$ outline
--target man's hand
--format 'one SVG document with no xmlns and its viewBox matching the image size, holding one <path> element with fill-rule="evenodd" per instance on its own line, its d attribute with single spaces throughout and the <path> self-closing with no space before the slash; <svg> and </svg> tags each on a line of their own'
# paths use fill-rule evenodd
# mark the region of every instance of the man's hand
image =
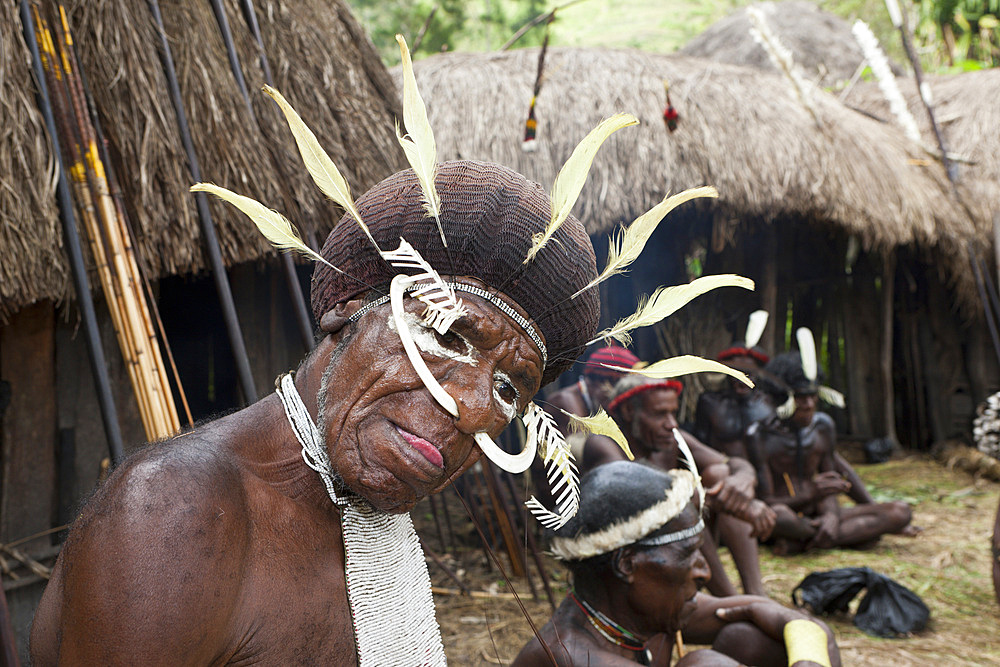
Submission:
<svg viewBox="0 0 1000 667">
<path fill-rule="evenodd" d="M 751 524 L 752 528 L 751 536 L 765 541 L 771 534 L 774 528 L 777 516 L 772 508 L 762 501 L 755 499 L 750 503 L 748 515 L 744 520 Z"/>
<path fill-rule="evenodd" d="M 718 482 L 706 491 L 707 496 L 713 499 L 713 503 L 720 511 L 736 516 L 745 520 L 750 520 L 745 518 L 749 511 L 751 502 L 754 498 L 752 485 L 748 493 L 739 482 L 739 478 L 735 476 L 729 476 Z"/>
<path fill-rule="evenodd" d="M 836 513 L 831 512 L 827 512 L 812 520 L 811 523 L 817 532 L 807 545 L 807 548 L 813 548 L 826 549 L 835 546 L 839 531 L 840 520 Z"/>
<path fill-rule="evenodd" d="M 851 487 L 850 483 L 838 473 L 834 471 L 827 471 L 816 475 L 811 479 L 815 488 L 815 496 L 816 500 L 829 496 L 848 492 Z"/>
<path fill-rule="evenodd" d="M 831 632 L 826 625 L 807 614 L 798 610 L 787 608 L 771 600 L 762 599 L 745 604 L 738 604 L 731 607 L 723 607 L 716 610 L 716 617 L 727 623 L 738 622 L 750 622 L 769 637 L 784 644 L 784 631 L 785 625 L 793 620 L 802 619 L 817 623 L 823 630 L 827 636 L 827 645 L 831 664 L 835 667 L 840 666 L 840 659 L 839 652 Z M 796 665 L 814 664 L 815 663 L 798 661 Z"/>
</svg>

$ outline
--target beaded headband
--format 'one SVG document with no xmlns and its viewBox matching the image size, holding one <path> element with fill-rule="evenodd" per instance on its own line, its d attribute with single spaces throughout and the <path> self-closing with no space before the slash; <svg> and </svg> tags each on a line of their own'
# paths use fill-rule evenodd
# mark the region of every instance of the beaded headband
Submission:
<svg viewBox="0 0 1000 667">
<path fill-rule="evenodd" d="M 547 349 L 541 337 L 531 322 L 524 317 L 516 310 L 495 293 L 475 286 L 453 281 L 445 281 L 444 284 L 455 290 L 475 295 L 488 301 L 517 323 L 538 348 L 541 354 L 543 369 L 547 363 Z M 348 322 L 356 322 L 368 312 L 384 304 L 390 300 L 390 295 L 383 295 L 367 303 L 348 318 Z M 422 286 L 414 284 L 407 288 L 406 292 L 413 292 L 419 290 Z"/>
</svg>

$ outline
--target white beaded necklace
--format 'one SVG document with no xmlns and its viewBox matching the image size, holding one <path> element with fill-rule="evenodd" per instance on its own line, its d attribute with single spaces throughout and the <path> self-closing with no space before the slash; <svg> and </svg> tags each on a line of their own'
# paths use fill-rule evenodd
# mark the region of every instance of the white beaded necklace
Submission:
<svg viewBox="0 0 1000 667">
<path fill-rule="evenodd" d="M 357 650 L 358 664 L 363 667 L 427 665 L 434 666 L 447 664 L 436 619 L 429 575 L 423 553 L 409 514 L 388 514 L 375 509 L 357 495 L 336 492 L 328 453 L 323 445 L 321 436 L 296 389 L 290 373 L 282 376 L 276 384 L 276 392 L 282 402 L 287 419 L 302 448 L 302 455 L 307 465 L 318 472 L 332 501 L 340 508 L 345 556 L 345 577 Z"/>
</svg>

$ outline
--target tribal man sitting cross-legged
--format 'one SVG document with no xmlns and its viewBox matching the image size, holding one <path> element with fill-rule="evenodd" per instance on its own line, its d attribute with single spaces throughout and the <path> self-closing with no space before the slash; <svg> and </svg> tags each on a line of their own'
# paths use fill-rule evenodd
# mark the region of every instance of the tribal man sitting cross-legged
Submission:
<svg viewBox="0 0 1000 667">
<path fill-rule="evenodd" d="M 795 667 L 840 665 L 839 653 L 830 629 L 810 616 L 763 597 L 745 595 L 719 598 L 698 592 L 711 575 L 699 548 L 704 534 L 701 508 L 704 498 L 698 478 L 686 469 L 665 471 L 636 462 L 618 461 L 595 468 L 582 478 L 579 514 L 553 536 L 551 547 L 554 554 L 572 573 L 572 589 L 550 620 L 516 658 L 514 667 L 652 665 L 669 666 L 675 649 L 682 655 L 676 667 L 745 665 Z M 679 635 L 689 644 L 711 645 L 711 649 L 683 652 L 683 643 L 675 645 Z"/>
<path fill-rule="evenodd" d="M 30 638 L 34 665 L 208 665 L 235 664 L 442 665 L 445 657 L 423 554 L 407 512 L 421 499 L 446 487 L 484 454 L 509 472 L 525 472 L 538 451 L 560 491 L 554 511 L 533 499 L 529 508 L 547 527 L 558 528 L 574 515 L 579 501 L 577 478 L 568 448 L 552 419 L 530 398 L 569 366 L 593 339 L 599 318 L 598 275 L 592 246 L 582 223 L 570 214 L 598 146 L 613 132 L 638 121 L 625 113 L 606 119 L 579 144 L 547 196 L 540 186 L 502 166 L 468 161 L 435 164 L 433 139 L 403 40 L 399 38 L 403 60 L 403 109 L 408 136 L 399 138 L 413 168 L 389 177 L 354 203 L 345 180 L 305 124 L 277 91 L 266 89 L 285 114 L 312 177 L 346 212 L 317 254 L 304 246 L 288 219 L 259 203 L 208 183 L 194 186 L 236 205 L 277 247 L 294 249 L 316 260 L 310 299 L 320 330 L 319 342 L 295 373 L 279 377 L 275 393 L 244 409 L 139 451 L 121 464 L 84 507 L 70 532 L 37 611 Z M 527 427 L 527 444 L 519 455 L 503 451 L 493 440 L 518 415 Z M 678 200 L 667 199 L 649 214 L 656 224 Z M 605 278 L 629 264 L 622 261 L 606 267 Z"/>
<path fill-rule="evenodd" d="M 726 575 L 711 533 L 717 530 L 722 542 L 729 548 L 741 578 L 745 592 L 755 595 L 766 595 L 760 575 L 757 540 L 768 537 L 774 525 L 775 514 L 766 504 L 755 498 L 756 475 L 749 461 L 736 457 L 729 458 L 680 430 L 676 418 L 682 384 L 675 380 L 657 380 L 629 373 L 613 387 L 609 411 L 623 431 L 636 458 L 666 470 L 677 468 L 683 447 L 690 447 L 699 470 L 709 486 L 709 520 L 713 530 L 706 532 L 703 551 L 711 567 L 713 581 L 709 589 L 718 596 L 733 595 L 738 592 Z M 624 458 L 621 449 L 605 436 L 591 435 L 586 441 L 583 459 L 583 470 L 590 470 L 599 465 Z"/>
<path fill-rule="evenodd" d="M 792 392 L 788 404 L 793 413 L 787 417 L 775 416 L 751 426 L 747 443 L 758 463 L 759 494 L 778 514 L 774 533 L 776 553 L 794 553 L 810 549 L 866 546 L 887 533 L 915 536 L 919 530 L 911 525 L 911 509 L 907 503 L 899 501 L 841 506 L 838 497 L 849 492 L 850 484 L 841 474 L 834 459 L 836 440 L 835 424 L 828 415 L 817 411 L 819 387 L 813 362 L 804 363 L 799 351 L 780 355 L 767 364 L 766 370 L 781 380 Z M 813 354 L 805 354 L 807 360 L 815 358 Z"/>
</svg>

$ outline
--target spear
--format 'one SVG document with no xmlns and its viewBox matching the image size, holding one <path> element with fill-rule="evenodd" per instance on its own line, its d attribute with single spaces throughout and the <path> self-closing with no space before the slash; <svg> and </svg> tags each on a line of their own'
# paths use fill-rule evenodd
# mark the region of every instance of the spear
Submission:
<svg viewBox="0 0 1000 667">
<path fill-rule="evenodd" d="M 97 398 L 113 464 L 119 463 L 123 458 L 122 438 L 101 341 L 95 312 L 75 218 L 73 202 L 68 185 L 68 179 L 57 134 L 55 121 L 35 33 L 36 28 L 27 0 L 20 0 L 20 12 L 25 41 L 31 53 L 33 69 L 38 87 L 37 95 L 47 131 L 53 146 L 53 154 L 58 170 L 57 196 L 60 204 L 62 226 L 74 285 L 84 326 L 88 355 L 97 392 Z"/>
<path fill-rule="evenodd" d="M 304 347 L 307 352 L 313 348 L 314 342 L 313 330 L 293 259 L 290 253 L 278 253 L 283 269 L 296 317 L 296 321 Z M 253 122 L 257 124 L 243 72 L 235 47 L 226 12 L 221 0 L 212 0 L 212 5 L 228 55 L 230 66 Z M 262 63 L 267 61 L 261 46 Z M 269 78 L 269 69 L 265 69 L 265 73 Z M 269 79 L 267 83 L 273 87 L 273 83 Z M 281 164 L 274 159 L 276 166 Z M 259 38 L 259 29 L 255 35 Z M 287 183 L 287 178 L 281 179 Z"/>
<path fill-rule="evenodd" d="M 245 400 L 249 403 L 255 402 L 257 397 L 244 340 L 241 331 L 231 291 L 207 198 L 204 193 L 195 193 L 196 204 L 216 287 L 236 365 L 239 381 Z M 160 55 L 170 94 L 175 110 L 179 131 L 189 164 L 189 168 L 194 182 L 203 181 L 190 133 L 172 56 L 157 0 L 146 0 L 153 17 L 160 39 Z"/>
</svg>

